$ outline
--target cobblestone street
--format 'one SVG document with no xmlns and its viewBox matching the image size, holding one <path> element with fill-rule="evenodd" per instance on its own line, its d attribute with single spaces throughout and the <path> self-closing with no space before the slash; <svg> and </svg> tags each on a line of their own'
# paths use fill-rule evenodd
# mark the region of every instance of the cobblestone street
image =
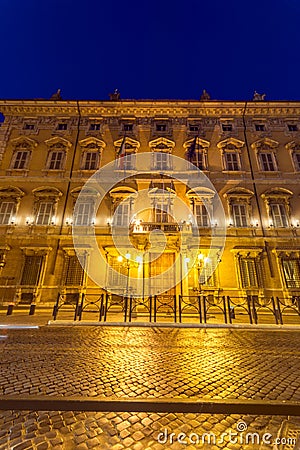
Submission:
<svg viewBox="0 0 300 450">
<path fill-rule="evenodd" d="M 1 361 L 1 374 L 0 395 L 5 396 L 40 395 L 63 396 L 67 399 L 73 396 L 123 398 L 164 398 L 225 399 L 288 400 L 299 401 L 300 344 L 297 331 L 188 329 L 105 327 L 43 327 L 39 329 L 19 330 L 2 329 L 0 341 Z M 164 414 L 147 413 L 59 412 L 3 411 L 0 416 L 0 449 L 86 449 L 91 448 L 120 450 L 124 448 L 136 450 L 153 449 L 207 448 L 212 449 L 271 449 L 272 445 L 255 444 L 219 442 L 221 434 L 231 429 L 235 431 L 239 421 L 244 420 L 250 431 L 261 433 L 270 432 L 275 439 L 286 417 L 253 415 Z M 201 443 L 159 442 L 158 434 L 166 429 L 171 433 L 195 433 L 199 435 L 210 432 L 216 435 L 216 443 Z M 283 448 L 298 448 L 287 444 Z"/>
</svg>

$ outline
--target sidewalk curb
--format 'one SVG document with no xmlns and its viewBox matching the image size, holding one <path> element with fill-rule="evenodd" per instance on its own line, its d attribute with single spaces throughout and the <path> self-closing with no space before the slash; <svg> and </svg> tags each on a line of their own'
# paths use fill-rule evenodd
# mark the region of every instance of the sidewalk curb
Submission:
<svg viewBox="0 0 300 450">
<path fill-rule="evenodd" d="M 145 322 L 102 322 L 80 321 L 57 320 L 55 321 L 51 320 L 46 325 L 51 326 L 69 327 L 84 326 L 116 327 L 128 327 L 151 328 L 182 328 L 205 329 L 234 329 L 257 330 L 285 330 L 300 331 L 300 325 L 294 325 L 256 324 L 207 324 L 183 323 Z"/>
<path fill-rule="evenodd" d="M 245 399 L 241 400 L 229 398 L 225 399 L 221 399 L 213 398 L 209 399 L 163 398 L 133 398 L 89 397 L 73 396 L 68 398 L 61 396 L 54 396 L 36 395 L 29 396 L 27 395 L 22 397 L 10 396 L 0 396 L 0 410 L 12 410 L 53 411 L 82 411 L 127 412 L 192 413 L 227 414 L 248 414 L 271 415 L 283 415 L 300 416 L 300 406 L 299 402 L 286 401 L 260 400 Z"/>
</svg>

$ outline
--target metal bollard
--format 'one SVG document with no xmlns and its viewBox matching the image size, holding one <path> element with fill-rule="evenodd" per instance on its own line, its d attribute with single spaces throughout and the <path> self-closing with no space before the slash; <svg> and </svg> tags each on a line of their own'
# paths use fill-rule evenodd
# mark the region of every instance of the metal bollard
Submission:
<svg viewBox="0 0 300 450">
<path fill-rule="evenodd" d="M 34 315 L 36 307 L 36 304 L 32 304 L 30 306 L 29 313 L 30 317 L 32 315 Z"/>
<path fill-rule="evenodd" d="M 14 304 L 9 304 L 7 310 L 7 314 L 6 314 L 7 316 L 12 315 L 13 310 L 14 306 Z"/>
</svg>

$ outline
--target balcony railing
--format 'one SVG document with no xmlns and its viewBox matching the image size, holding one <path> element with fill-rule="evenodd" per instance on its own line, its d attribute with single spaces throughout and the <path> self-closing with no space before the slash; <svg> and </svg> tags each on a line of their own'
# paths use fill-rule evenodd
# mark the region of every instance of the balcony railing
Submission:
<svg viewBox="0 0 300 450">
<path fill-rule="evenodd" d="M 159 230 L 163 231 L 167 233 L 172 233 L 180 231 L 180 226 L 176 223 L 148 222 L 142 222 L 138 224 L 134 224 L 130 225 L 130 232 L 135 233 L 146 233 L 150 232 L 154 230 Z"/>
</svg>

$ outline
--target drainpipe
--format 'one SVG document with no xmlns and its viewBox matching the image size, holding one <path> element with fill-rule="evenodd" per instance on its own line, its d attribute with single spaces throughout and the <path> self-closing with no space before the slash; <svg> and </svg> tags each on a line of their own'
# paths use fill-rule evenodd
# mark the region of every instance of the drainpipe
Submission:
<svg viewBox="0 0 300 450">
<path fill-rule="evenodd" d="M 259 197 L 257 192 L 255 178 L 254 174 L 253 167 L 249 145 L 246 130 L 247 132 L 246 122 L 245 118 L 248 102 L 246 101 L 242 116 L 243 120 L 243 128 L 244 138 L 246 146 L 247 154 L 250 167 L 251 178 L 257 206 L 258 210 L 259 219 L 260 221 L 263 238 L 266 239 L 264 227 L 262 219 L 262 215 L 260 206 Z M 271 277 L 274 277 L 274 271 L 269 247 L 268 242 L 264 240 L 264 246 L 267 257 L 268 263 L 269 268 Z"/>
<path fill-rule="evenodd" d="M 71 165 L 68 177 L 68 182 L 63 209 L 62 217 L 60 226 L 59 231 L 59 236 L 57 240 L 57 244 L 55 249 L 51 271 L 52 276 L 55 269 L 58 251 L 62 234 L 63 227 L 65 223 L 65 219 L 71 185 L 72 178 L 74 167 L 75 160 L 77 149 L 79 137 L 81 120 L 81 114 L 80 110 L 79 101 L 77 100 L 76 102 L 78 118 L 76 135 L 73 152 Z"/>
</svg>

